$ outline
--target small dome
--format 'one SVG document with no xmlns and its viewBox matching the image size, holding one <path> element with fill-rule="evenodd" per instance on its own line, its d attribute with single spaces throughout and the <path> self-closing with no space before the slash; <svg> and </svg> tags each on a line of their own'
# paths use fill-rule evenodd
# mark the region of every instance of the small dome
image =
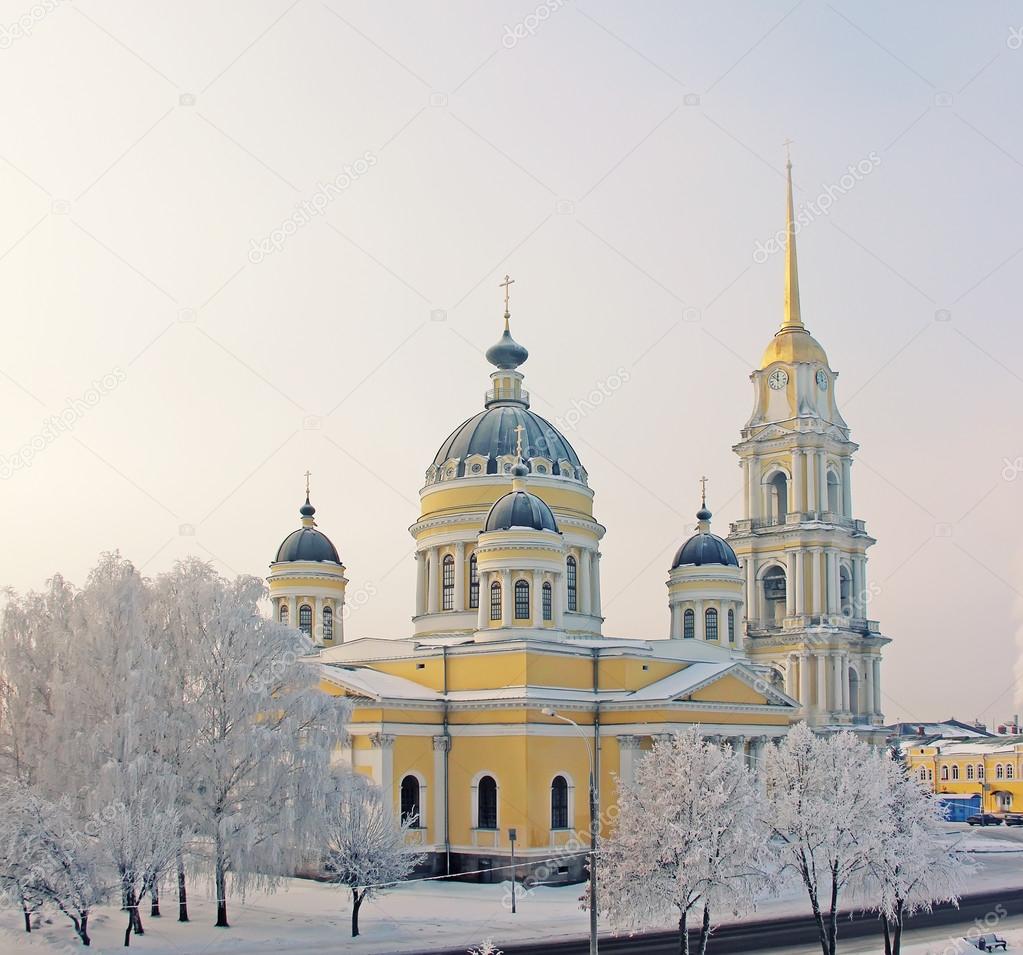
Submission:
<svg viewBox="0 0 1023 955">
<path fill-rule="evenodd" d="M 672 570 L 681 566 L 695 566 L 718 565 L 739 567 L 738 560 L 734 551 L 726 541 L 714 534 L 707 532 L 694 534 L 677 551 L 672 564 Z"/>
<path fill-rule="evenodd" d="M 528 350 L 513 339 L 507 324 L 503 334 L 499 342 L 489 348 L 485 354 L 486 360 L 501 370 L 514 370 L 524 363 L 528 358 Z"/>
<path fill-rule="evenodd" d="M 329 562 L 340 564 L 340 559 L 336 548 L 326 535 L 313 527 L 304 527 L 294 531 L 286 537 L 280 546 L 275 558 L 275 562 L 298 561 L 308 561 Z"/>
<path fill-rule="evenodd" d="M 797 363 L 802 362 L 828 365 L 828 358 L 822 346 L 804 328 L 783 328 L 774 337 L 765 350 L 760 368 L 765 368 L 775 362 Z"/>
<path fill-rule="evenodd" d="M 550 508 L 542 499 L 525 490 L 513 490 L 497 500 L 491 508 L 484 526 L 484 532 L 507 530 L 518 528 L 537 530 L 559 531 L 554 515 Z"/>
</svg>

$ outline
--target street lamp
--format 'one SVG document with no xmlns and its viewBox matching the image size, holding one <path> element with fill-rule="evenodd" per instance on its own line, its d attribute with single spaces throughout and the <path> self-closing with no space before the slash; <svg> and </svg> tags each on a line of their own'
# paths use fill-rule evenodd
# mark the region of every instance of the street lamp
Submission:
<svg viewBox="0 0 1023 955">
<path fill-rule="evenodd" d="M 594 761 L 594 755 L 589 738 L 578 724 L 573 720 L 556 712 L 553 708 L 545 707 L 540 710 L 543 715 L 572 725 L 585 744 L 589 762 L 589 785 L 590 855 L 589 868 L 590 910 L 590 955 L 598 955 L 597 922 L 598 915 L 597 906 L 597 886 L 596 865 L 597 843 L 597 794 Z"/>
</svg>

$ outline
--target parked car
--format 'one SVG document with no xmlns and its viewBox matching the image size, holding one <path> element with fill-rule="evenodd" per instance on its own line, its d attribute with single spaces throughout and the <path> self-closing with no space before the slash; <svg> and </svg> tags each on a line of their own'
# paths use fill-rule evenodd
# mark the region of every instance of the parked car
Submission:
<svg viewBox="0 0 1023 955">
<path fill-rule="evenodd" d="M 1002 817 L 991 813 L 977 813 L 968 817 L 966 821 L 968 825 L 975 826 L 1002 825 L 1003 821 Z"/>
<path fill-rule="evenodd" d="M 1005 825 L 1010 826 L 1023 826 L 1023 813 L 1006 813 L 1004 816 Z"/>
</svg>

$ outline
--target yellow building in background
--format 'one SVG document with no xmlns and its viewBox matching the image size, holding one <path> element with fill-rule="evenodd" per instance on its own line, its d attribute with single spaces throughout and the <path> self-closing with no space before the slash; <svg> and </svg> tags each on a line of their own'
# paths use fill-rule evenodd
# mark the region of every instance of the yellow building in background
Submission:
<svg viewBox="0 0 1023 955">
<path fill-rule="evenodd" d="M 830 390 L 836 377 L 799 316 L 790 178 L 786 296 L 782 325 L 753 379 L 759 404 L 736 449 L 747 478 L 747 519 L 734 527 L 729 541 L 712 533 L 705 493 L 693 534 L 681 543 L 668 572 L 664 635 L 653 639 L 605 637 L 601 607 L 601 543 L 606 530 L 596 517 L 588 471 L 565 436 L 531 409 L 521 369 L 529 354 L 511 335 L 507 276 L 503 335 L 485 356 L 493 368 L 482 408 L 450 432 L 426 471 L 419 519 L 411 526 L 417 569 L 411 637 L 346 639 L 341 628 L 347 579 L 336 547 L 316 525 L 307 494 L 301 525 L 279 548 L 268 579 L 275 614 L 315 638 L 323 690 L 350 699 L 353 708 L 344 760 L 380 784 L 395 812 L 416 819 L 415 839 L 427 850 L 432 870 L 488 877 L 515 857 L 524 870 L 542 866 L 548 879 L 576 880 L 582 875 L 589 828 L 589 780 L 594 775 L 601 829 L 613 823 L 618 779 L 627 779 L 655 738 L 694 726 L 757 763 L 766 745 L 804 718 L 824 732 L 850 727 L 874 741 L 882 741 L 879 662 L 885 639 L 862 616 L 865 603 L 851 587 L 866 587 L 866 531 L 852 517 L 847 466 L 854 448 Z M 837 473 L 844 483 L 841 499 L 831 489 Z"/>
<path fill-rule="evenodd" d="M 908 771 L 938 794 L 973 795 L 980 796 L 980 809 L 988 813 L 1023 812 L 1023 736 L 994 736 L 971 740 L 951 739 L 923 741 L 918 745 L 907 743 L 904 748 Z"/>
</svg>

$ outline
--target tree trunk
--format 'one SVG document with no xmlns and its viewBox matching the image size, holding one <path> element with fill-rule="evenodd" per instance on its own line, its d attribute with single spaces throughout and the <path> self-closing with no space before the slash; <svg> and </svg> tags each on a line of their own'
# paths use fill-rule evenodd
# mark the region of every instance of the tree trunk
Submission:
<svg viewBox="0 0 1023 955">
<path fill-rule="evenodd" d="M 886 916 L 882 916 L 883 931 L 885 947 L 885 955 L 893 955 L 892 948 L 892 943 L 889 918 Z"/>
<path fill-rule="evenodd" d="M 688 911 L 683 909 L 679 921 L 679 947 L 680 955 L 689 955 L 689 940 L 687 922 Z"/>
<path fill-rule="evenodd" d="M 222 840 L 218 831 L 215 843 L 215 884 L 217 899 L 217 916 L 215 927 L 229 927 L 226 902 L 226 864 L 223 847 Z"/>
<path fill-rule="evenodd" d="M 74 922 L 76 931 L 84 946 L 88 948 L 91 944 L 91 940 L 88 934 L 88 923 L 89 915 L 87 911 L 79 919 Z"/>
<path fill-rule="evenodd" d="M 826 955 L 836 955 L 837 947 L 838 921 L 838 894 L 839 896 L 838 884 L 833 875 L 832 881 L 828 929 L 828 946 L 826 950 Z"/>
<path fill-rule="evenodd" d="M 901 951 L 901 944 L 904 922 L 904 907 L 903 902 L 899 901 L 896 908 L 896 918 L 893 935 L 894 935 L 892 955 L 900 955 Z"/>
<path fill-rule="evenodd" d="M 177 876 L 178 898 L 178 922 L 189 922 L 187 903 L 186 878 L 183 857 L 183 852 L 179 843 L 177 854 Z"/>
<path fill-rule="evenodd" d="M 818 930 L 823 955 L 833 955 L 829 952 L 828 945 L 828 938 L 823 916 L 816 891 L 811 885 L 808 877 L 805 873 L 803 876 L 804 884 L 807 888 L 811 903 L 812 911 Z"/>
<path fill-rule="evenodd" d="M 705 902 L 703 912 L 699 948 L 699 955 L 706 955 L 710 932 L 710 911 L 709 902 Z"/>
<path fill-rule="evenodd" d="M 354 938 L 359 936 L 359 926 L 358 921 L 360 908 L 365 895 L 365 891 L 361 892 L 353 888 L 352 890 L 353 898 L 352 918 L 351 922 L 352 936 Z"/>
<path fill-rule="evenodd" d="M 144 935 L 144 930 L 141 918 L 140 908 L 141 898 L 132 894 L 133 903 L 131 909 L 133 926 L 135 934 L 140 935 Z"/>
<path fill-rule="evenodd" d="M 31 912 L 23 897 L 22 902 L 22 906 L 24 918 L 25 932 L 30 934 L 32 930 L 31 921 Z"/>
<path fill-rule="evenodd" d="M 157 881 L 154 881 L 151 887 L 151 902 L 150 917 L 161 917 L 159 898 L 159 886 Z"/>
</svg>

